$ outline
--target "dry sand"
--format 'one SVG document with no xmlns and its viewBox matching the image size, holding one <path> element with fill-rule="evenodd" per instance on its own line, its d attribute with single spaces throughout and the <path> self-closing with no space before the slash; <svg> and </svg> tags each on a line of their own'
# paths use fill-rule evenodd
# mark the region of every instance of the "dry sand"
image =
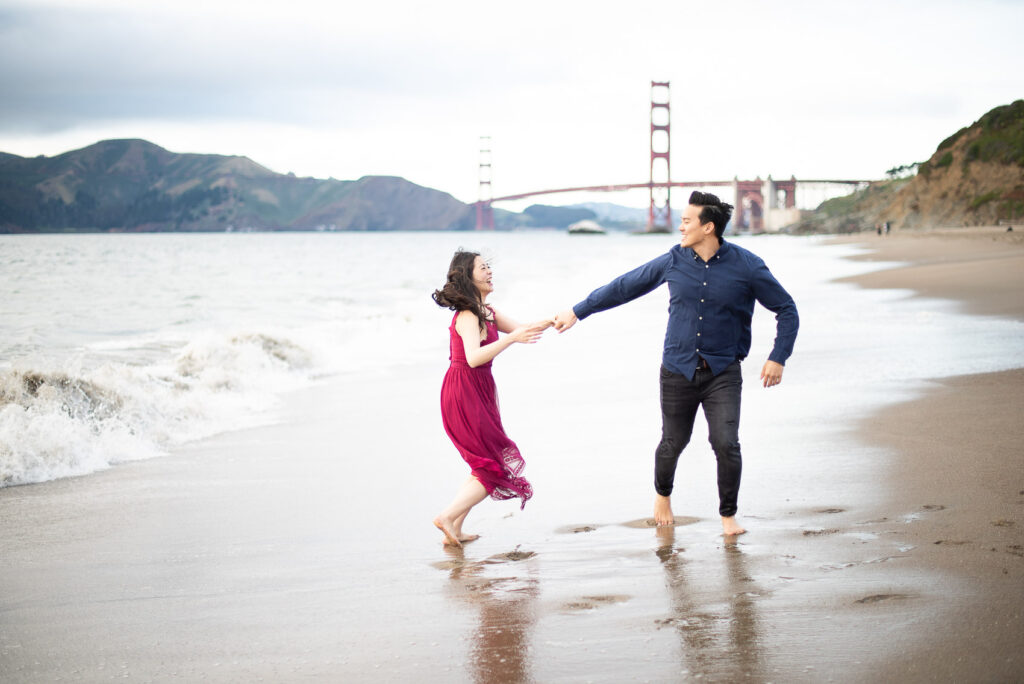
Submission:
<svg viewBox="0 0 1024 684">
<path fill-rule="evenodd" d="M 862 438 L 896 450 L 889 477 L 895 482 L 893 507 L 905 501 L 927 501 L 927 513 L 906 530 L 907 539 L 918 548 L 910 565 L 924 571 L 937 569 L 962 579 L 961 589 L 946 596 L 949 617 L 936 624 L 922 619 L 915 626 L 924 637 L 918 646 L 882 668 L 886 678 L 944 681 L 1022 681 L 1024 675 L 1024 460 L 1024 368 L 999 373 L 959 376 L 937 381 L 925 397 L 889 408 L 863 422 L 858 428 Z M 910 232 L 842 239 L 871 248 L 863 259 L 908 262 L 904 266 L 847 279 L 865 287 L 913 289 L 918 295 L 956 300 L 966 312 L 1024 319 L 1024 230 L 1008 233 L 1004 227 Z M 894 349 L 892 363 L 912 350 Z"/>
<path fill-rule="evenodd" d="M 0 680 L 7 682 L 76 681 L 557 682 L 700 681 L 816 682 L 1019 681 L 1024 674 L 1024 540 L 1021 387 L 1024 371 L 937 380 L 925 395 L 853 426 L 846 442 L 786 415 L 801 443 L 759 434 L 787 395 L 760 404 L 752 391 L 744 440 L 758 447 L 744 479 L 743 518 L 752 531 L 734 543 L 723 540 L 714 515 L 713 460 L 698 434 L 677 479 L 677 528 L 648 529 L 651 444 L 637 445 L 637 435 L 657 431 L 657 398 L 647 384 L 609 382 L 610 374 L 649 372 L 613 344 L 599 353 L 618 362 L 566 375 L 567 391 L 546 385 L 538 401 L 537 378 L 552 377 L 581 344 L 595 345 L 619 325 L 609 316 L 531 360 L 525 352 L 503 361 L 502 401 L 538 494 L 521 514 L 513 503 L 484 502 L 466 526 L 483 537 L 461 550 L 443 548 L 430 520 L 465 475 L 437 423 L 437 389 L 445 366 L 366 370 L 294 395 L 277 425 L 218 436 L 161 459 L 119 466 L 105 473 L 0 491 Z M 1021 316 L 1020 244 L 971 236 L 863 236 L 881 258 L 923 262 L 858 280 L 867 285 L 928 288 L 931 296 L 964 297 L 968 288 L 950 276 L 953 267 L 988 306 L 987 290 L 1014 291 L 1000 305 L 1007 315 Z M 648 344 L 637 357 L 657 358 L 659 340 L 627 340 L 631 347 Z M 771 468 L 786 456 L 799 468 Z"/>
</svg>

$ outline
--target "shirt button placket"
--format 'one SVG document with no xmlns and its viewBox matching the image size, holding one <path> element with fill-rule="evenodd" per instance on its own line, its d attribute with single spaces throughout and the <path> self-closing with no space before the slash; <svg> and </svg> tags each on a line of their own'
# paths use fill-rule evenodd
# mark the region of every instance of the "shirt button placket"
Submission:
<svg viewBox="0 0 1024 684">
<path fill-rule="evenodd" d="M 700 345 L 702 336 L 703 316 L 703 312 L 706 296 L 706 289 L 708 284 L 706 279 L 707 275 L 705 274 L 700 293 L 701 294 L 700 303 L 698 307 L 698 323 L 696 337 L 697 335 L 697 344 L 696 353 L 700 353 Z M 710 268 L 710 264 L 705 263 L 706 272 Z"/>
</svg>

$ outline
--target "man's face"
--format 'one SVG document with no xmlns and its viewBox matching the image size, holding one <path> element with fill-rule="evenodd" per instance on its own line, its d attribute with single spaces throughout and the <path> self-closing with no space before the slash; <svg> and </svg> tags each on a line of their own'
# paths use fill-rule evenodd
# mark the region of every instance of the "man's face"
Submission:
<svg viewBox="0 0 1024 684">
<path fill-rule="evenodd" d="M 688 204 L 683 211 L 679 229 L 682 237 L 681 242 L 681 247 L 693 247 L 714 235 L 714 224 L 710 222 L 701 225 L 699 217 L 702 207 L 696 205 Z"/>
</svg>

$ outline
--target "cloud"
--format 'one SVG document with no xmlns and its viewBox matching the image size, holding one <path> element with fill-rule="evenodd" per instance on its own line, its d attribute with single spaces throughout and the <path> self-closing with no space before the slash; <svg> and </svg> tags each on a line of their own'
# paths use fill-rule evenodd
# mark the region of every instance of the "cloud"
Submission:
<svg viewBox="0 0 1024 684">
<path fill-rule="evenodd" d="M 0 128 L 59 129 L 86 120 L 133 119 L 143 117 L 178 119 L 232 118 L 302 123 L 330 121 L 356 124 L 400 108 L 444 99 L 467 100 L 498 88 L 513 89 L 524 84 L 539 88 L 559 75 L 559 68 L 527 50 L 509 52 L 480 36 L 459 34 L 441 15 L 438 28 L 428 24 L 413 32 L 408 15 L 404 21 L 390 21 L 378 12 L 338 10 L 341 6 L 299 2 L 294 12 L 253 11 L 253 6 L 229 6 L 196 12 L 156 10 L 146 5 L 110 6 L 25 6 L 0 11 L 0 64 L 11 65 L 0 69 Z"/>
<path fill-rule="evenodd" d="M 477 136 L 492 135 L 496 191 L 509 192 L 547 187 L 644 181 L 648 166 L 649 80 L 672 81 L 673 176 L 682 179 L 744 175 L 879 175 L 892 165 L 925 158 L 939 141 L 991 108 L 1017 98 L 1024 61 L 1016 47 L 1016 28 L 1024 23 L 1024 5 L 981 0 L 975 3 L 865 0 L 854 5 L 803 1 L 710 3 L 681 0 L 623 5 L 602 0 L 500 3 L 459 0 L 438 3 L 392 0 L 372 2 L 189 0 L 148 4 L 131 0 L 0 0 L 0 149 L 23 154 L 53 153 L 105 137 L 144 137 L 178 151 L 244 154 L 274 169 L 341 178 L 388 172 L 468 197 L 475 195 Z"/>
</svg>

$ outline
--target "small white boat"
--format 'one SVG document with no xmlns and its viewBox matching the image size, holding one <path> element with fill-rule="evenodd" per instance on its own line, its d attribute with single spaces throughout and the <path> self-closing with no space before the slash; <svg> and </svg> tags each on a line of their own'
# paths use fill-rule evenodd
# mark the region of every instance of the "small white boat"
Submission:
<svg viewBox="0 0 1024 684">
<path fill-rule="evenodd" d="M 599 224 L 592 220 L 584 219 L 585 220 L 578 221 L 568 226 L 568 232 L 571 234 L 598 235 L 606 234 L 606 232 Z"/>
</svg>

